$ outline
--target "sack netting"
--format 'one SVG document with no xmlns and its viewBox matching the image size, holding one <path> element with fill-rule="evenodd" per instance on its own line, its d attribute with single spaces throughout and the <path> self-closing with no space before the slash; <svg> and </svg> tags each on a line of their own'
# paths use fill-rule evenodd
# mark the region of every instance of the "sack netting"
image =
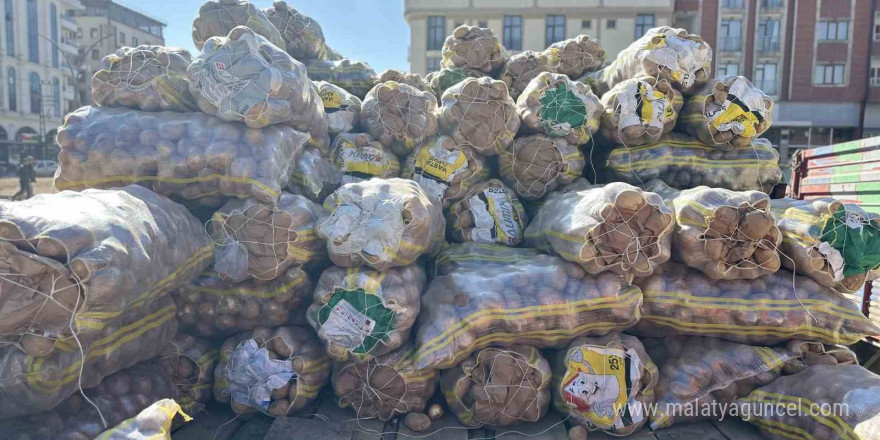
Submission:
<svg viewBox="0 0 880 440">
<path fill-rule="evenodd" d="M 471 188 L 489 177 L 490 171 L 485 158 L 477 153 L 468 142 L 459 142 L 448 136 L 439 136 L 427 140 L 418 146 L 406 159 L 401 173 L 401 177 L 413 180 L 431 197 L 445 207 L 449 207 L 454 202 L 462 199 Z"/>
<path fill-rule="evenodd" d="M 445 68 L 470 68 L 479 70 L 487 74 L 495 72 L 503 65 L 507 58 L 507 53 L 491 29 L 472 26 L 463 25 L 458 27 L 445 39 L 441 52 L 441 66 Z"/>
<path fill-rule="evenodd" d="M 394 153 L 402 156 L 408 154 L 425 139 L 435 135 L 438 129 L 436 97 L 430 92 L 420 90 L 406 84 L 391 81 L 383 83 L 379 83 L 370 90 L 364 99 L 361 112 L 361 126 L 384 145 L 392 149 Z"/>
<path fill-rule="evenodd" d="M 523 240 L 525 228 L 529 223 L 529 218 L 514 191 L 497 179 L 491 179 L 476 185 L 465 194 L 460 201 L 453 203 L 446 214 L 447 230 L 452 241 L 460 243 L 469 242 L 502 244 L 508 246 L 516 246 Z"/>
<path fill-rule="evenodd" d="M 517 137 L 512 145 L 500 155 L 498 160 L 500 179 L 521 197 L 528 200 L 540 199 L 550 192 L 571 182 L 582 174 L 585 164 L 585 157 L 579 148 L 560 137 L 552 137 L 542 134 Z"/>
<path fill-rule="evenodd" d="M 440 130 L 451 137 L 458 143 L 467 144 L 484 156 L 496 155 L 509 148 L 520 126 L 520 121 L 513 99 L 509 96 L 507 87 L 503 82 L 487 77 L 480 78 L 468 78 L 450 87 L 443 93 L 439 117 Z"/>
<path fill-rule="evenodd" d="M 241 0 L 208 0 L 201 6 L 198 16 L 193 20 L 192 31 L 193 43 L 198 50 L 202 50 L 208 39 L 217 36 L 225 36 L 234 28 L 240 26 L 246 26 L 263 37 L 269 42 L 282 50 L 286 47 L 285 42 L 277 28 L 270 21 L 265 11 L 258 9 L 254 4 Z"/>
<path fill-rule="evenodd" d="M 601 117 L 600 132 L 604 138 L 613 143 L 633 147 L 658 142 L 662 135 L 671 132 L 674 128 L 683 104 L 683 96 L 666 81 L 646 76 L 638 76 L 621 82 L 602 96 L 601 101 L 604 111 Z"/>
<path fill-rule="evenodd" d="M 604 108 L 599 99 L 586 84 L 574 81 L 561 74 L 544 72 L 532 79 L 517 100 L 516 109 L 527 132 L 542 133 L 552 137 L 561 137 L 573 145 L 583 145 L 591 141 L 593 135 L 598 131 Z"/>
<path fill-rule="evenodd" d="M 98 106 L 111 107 L 126 107 L 146 111 L 176 111 L 183 112 L 199 110 L 190 92 L 186 71 L 192 60 L 190 53 L 184 49 L 152 45 L 141 45 L 136 47 L 123 47 L 103 59 L 103 67 L 95 73 L 91 80 L 91 88 L 93 100 Z"/>
<path fill-rule="evenodd" d="M 762 91 L 756 87 L 744 76 L 729 76 L 713 79 L 690 96 L 681 111 L 678 124 L 681 130 L 694 136 L 706 145 L 711 145 L 723 150 L 746 147 L 771 127 L 773 101 Z"/>
</svg>

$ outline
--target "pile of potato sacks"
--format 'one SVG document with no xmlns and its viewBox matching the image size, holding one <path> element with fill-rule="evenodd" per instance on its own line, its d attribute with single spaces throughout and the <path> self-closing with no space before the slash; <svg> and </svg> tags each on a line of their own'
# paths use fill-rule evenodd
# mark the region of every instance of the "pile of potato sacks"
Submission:
<svg viewBox="0 0 880 440">
<path fill-rule="evenodd" d="M 503 426 L 539 421 L 552 407 L 571 420 L 573 440 L 595 429 L 623 436 L 699 417 L 671 409 L 692 410 L 715 402 L 746 410 L 790 397 L 869 407 L 879 394 L 855 390 L 878 381 L 844 345 L 880 331 L 846 295 L 880 274 L 866 247 L 880 233 L 878 217 L 838 201 L 771 200 L 767 194 L 780 179 L 777 154 L 760 136 L 771 124 L 772 101 L 744 77 L 711 78 L 711 47 L 683 29 L 653 28 L 608 63 L 599 42 L 584 35 L 510 57 L 491 29 L 461 26 L 443 44 L 442 70 L 425 76 L 391 70 L 366 81 L 326 44 L 319 24 L 279 0 L 266 12 L 241 0 L 210 0 L 192 25 L 198 55 L 161 47 L 124 48 L 109 56 L 93 81 L 98 104 L 68 114 L 58 134 L 60 167 L 54 183 L 63 192 L 0 205 L 0 317 L 0 366 L 7 377 L 28 377 L 27 382 L 0 382 L 0 423 L 34 438 L 91 438 L 165 398 L 173 398 L 194 418 L 213 398 L 244 418 L 262 413 L 276 418 L 314 409 L 319 394 L 335 398 L 357 418 L 401 419 L 413 431 L 428 432 L 446 408 L 464 427 Z M 802 418 L 751 418 L 773 438 L 800 431 L 822 438 L 875 438 L 860 426 L 880 423 L 874 412 L 861 412 L 829 425 Z M 136 431 L 152 409 L 133 419 L 118 433 Z M 77 376 L 98 412 L 78 392 Z"/>
</svg>

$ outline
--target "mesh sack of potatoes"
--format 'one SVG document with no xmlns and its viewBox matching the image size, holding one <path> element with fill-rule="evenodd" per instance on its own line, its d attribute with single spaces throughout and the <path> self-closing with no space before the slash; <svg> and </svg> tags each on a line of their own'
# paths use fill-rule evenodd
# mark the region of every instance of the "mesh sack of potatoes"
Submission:
<svg viewBox="0 0 880 440">
<path fill-rule="evenodd" d="M 381 272 L 370 268 L 353 268 L 331 267 L 323 271 L 314 291 L 313 300 L 307 314 L 308 320 L 326 346 L 327 353 L 334 361 L 345 362 L 350 360 L 358 362 L 374 359 L 399 347 L 409 339 L 410 331 L 420 311 L 420 297 L 426 282 L 425 272 L 416 264 L 403 267 L 391 268 Z"/>
<path fill-rule="evenodd" d="M 286 48 L 285 41 L 281 34 L 268 18 L 265 11 L 258 9 L 254 4 L 241 0 L 208 0 L 201 6 L 198 16 L 193 20 L 192 31 L 193 44 L 201 51 L 211 37 L 219 36 L 224 37 L 234 28 L 240 26 L 246 26 L 263 37 L 269 42 L 279 48 Z"/>
<path fill-rule="evenodd" d="M 323 101 L 317 89 L 307 76 L 305 66 L 249 28 L 237 26 L 225 37 L 213 37 L 207 41 L 202 52 L 187 69 L 190 91 L 197 101 L 199 107 L 204 113 L 216 116 L 223 120 L 244 122 L 250 128 L 260 128 L 273 124 L 285 124 L 311 135 L 310 143 L 325 150 L 329 145 L 328 127 L 324 115 Z"/>
<path fill-rule="evenodd" d="M 807 369 L 802 373 L 783 377 L 767 385 L 760 387 L 736 402 L 739 416 L 758 427 L 765 438 L 772 440 L 806 439 L 839 440 L 880 440 L 880 414 L 877 410 L 880 405 L 880 376 L 858 365 L 837 366 L 819 365 Z"/>
<path fill-rule="evenodd" d="M 266 9 L 265 13 L 268 19 L 279 32 L 284 44 L 279 46 L 297 60 L 314 59 L 328 59 L 332 57 L 332 52 L 326 44 L 321 26 L 317 21 L 293 8 L 284 1 L 274 1 L 273 6 Z"/>
<path fill-rule="evenodd" d="M 431 197 L 447 208 L 454 202 L 462 199 L 471 188 L 489 177 L 490 171 L 484 157 L 480 155 L 466 142 L 459 142 L 448 136 L 439 136 L 428 139 L 417 147 L 406 159 L 401 173 L 401 177 L 413 180 Z"/>
<path fill-rule="evenodd" d="M 581 265 L 591 274 L 609 271 L 627 277 L 637 276 L 642 277 L 652 274 L 656 266 L 669 260 L 672 235 L 675 223 L 672 211 L 658 195 L 622 182 L 614 182 L 606 185 L 578 191 L 561 192 L 550 195 L 525 231 L 525 244 Z"/>
<path fill-rule="evenodd" d="M 361 126 L 384 145 L 391 148 L 394 153 L 402 156 L 408 154 L 425 139 L 436 135 L 438 129 L 436 97 L 430 92 L 419 90 L 409 85 L 391 81 L 378 84 L 369 91 L 364 99 L 361 112 Z"/>
<path fill-rule="evenodd" d="M 491 29 L 474 26 L 463 25 L 456 28 L 451 35 L 445 39 L 441 52 L 441 66 L 445 68 L 473 68 L 488 74 L 495 72 L 503 65 L 507 57 L 506 52 L 500 42 Z"/>
<path fill-rule="evenodd" d="M 597 94 L 602 95 L 622 81 L 642 75 L 652 76 L 660 80 L 666 80 L 684 94 L 690 94 L 707 83 L 710 78 L 712 62 L 712 48 L 697 35 L 687 33 L 686 29 L 677 29 L 665 26 L 650 29 L 640 38 L 618 53 L 617 58 L 609 65 L 591 75 L 588 81 Z"/>
<path fill-rule="evenodd" d="M 508 246 L 517 246 L 523 239 L 525 229 L 529 222 L 526 212 L 513 190 L 503 184 L 500 180 L 492 179 L 477 184 L 467 192 L 461 200 L 452 204 L 447 213 L 447 230 L 452 241 L 460 243 L 469 242 L 502 244 Z"/>
<path fill-rule="evenodd" d="M 880 267 L 880 219 L 876 214 L 868 213 L 856 205 L 843 203 L 831 198 L 822 198 L 810 200 L 784 199 L 771 200 L 771 208 L 783 237 L 780 247 L 782 266 L 799 274 L 808 276 L 818 284 L 845 293 L 852 293 L 861 288 L 869 277 L 873 280 Z"/>
<path fill-rule="evenodd" d="M 654 389 L 658 380 L 658 369 L 646 352 L 641 342 L 635 337 L 618 333 L 597 337 L 582 337 L 574 340 L 567 350 L 559 351 L 551 360 L 553 375 L 552 389 L 554 408 L 589 430 L 600 430 L 616 436 L 626 436 L 639 430 L 648 420 L 648 409 L 654 401 Z"/>
<path fill-rule="evenodd" d="M 331 146 L 331 157 L 334 164 L 341 173 L 341 184 L 360 182 L 375 177 L 387 179 L 399 176 L 401 167 L 398 157 L 387 147 L 366 133 L 343 133 L 336 136 Z"/>
<path fill-rule="evenodd" d="M 491 344 L 506 346 L 514 344 L 527 344 L 539 347 L 564 346 L 577 336 L 602 335 L 611 331 L 631 328 L 638 320 L 641 291 L 610 271 L 593 277 L 579 266 L 554 256 L 537 254 L 531 249 L 521 251 L 498 245 L 468 243 L 452 247 L 437 257 L 444 264 L 435 267 L 436 274 L 422 298 L 421 310 L 417 324 L 418 367 L 450 368 L 475 351 Z"/>
<path fill-rule="evenodd" d="M 317 203 L 323 203 L 325 198 L 342 184 L 342 174 L 330 158 L 328 154 L 315 147 L 307 146 L 302 150 L 302 154 L 291 173 L 291 181 L 287 190 L 294 195 L 301 195 Z"/>
<path fill-rule="evenodd" d="M 782 179 L 782 172 L 779 166 L 779 154 L 767 139 L 757 139 L 748 147 L 725 152 L 704 144 L 687 135 L 673 132 L 664 136 L 656 143 L 635 147 L 620 145 L 613 148 L 608 155 L 605 170 L 605 178 L 610 181 L 623 181 L 636 185 L 644 184 L 653 179 L 660 179 L 676 189 L 687 189 L 699 186 L 717 187 L 737 191 L 755 190 L 767 193 Z"/>
<path fill-rule="evenodd" d="M 546 194 L 560 187 L 568 184 L 581 175 L 585 165 L 585 157 L 578 147 L 559 137 L 552 137 L 542 134 L 536 134 L 516 138 L 513 144 L 499 156 L 499 173 L 502 181 L 511 188 L 521 197 L 528 200 L 542 199 Z"/>
<path fill-rule="evenodd" d="M 259 129 L 246 128 L 244 124 L 224 121 L 198 112 L 190 113 L 165 112 L 149 113 L 116 108 L 83 107 L 67 115 L 57 137 L 61 150 L 58 155 L 59 169 L 54 181 L 55 188 L 78 190 L 95 187 L 104 188 L 139 183 L 158 193 L 209 206 L 221 206 L 225 196 L 250 197 L 268 203 L 276 202 L 282 188 L 288 183 L 290 171 L 309 136 L 285 126 L 272 126 Z"/>
<path fill-rule="evenodd" d="M 133 417 L 126 420 L 99 435 L 95 440 L 125 440 L 132 439 L 171 440 L 172 427 L 176 421 L 181 420 L 187 422 L 192 419 L 175 400 L 167 398 L 155 402 Z"/>
<path fill-rule="evenodd" d="M 83 390 L 89 401 L 78 392 L 63 400 L 52 410 L 33 415 L 0 421 L 0 427 L 3 431 L 5 440 L 89 440 L 97 438 L 99 434 L 133 416 L 156 401 L 167 398 L 172 399 L 179 398 L 172 377 L 157 366 L 145 362 L 125 369 L 106 377 L 99 385 Z"/>
<path fill-rule="evenodd" d="M 668 81 L 646 76 L 638 76 L 621 82 L 602 96 L 601 102 L 604 108 L 601 118 L 600 132 L 604 138 L 614 143 L 632 147 L 658 142 L 662 135 L 670 132 L 674 129 L 679 112 L 684 104 L 681 93 L 672 87 Z"/>
<path fill-rule="evenodd" d="M 0 370 L 4 372 L 0 382 L 0 419 L 10 418 L 47 411 L 59 405 L 62 401 L 80 390 L 98 386 L 107 376 L 156 356 L 175 335 L 178 327 L 175 317 L 175 304 L 167 294 L 148 304 L 132 307 L 117 314 L 117 318 L 102 321 L 94 328 L 82 328 L 72 337 L 57 340 L 51 354 L 38 357 L 26 353 L 11 344 L 0 347 Z"/>
<path fill-rule="evenodd" d="M 547 53 L 528 50 L 512 55 L 506 62 L 499 73 L 498 79 L 507 85 L 511 97 L 516 100 L 532 80 L 540 74 L 544 72 L 556 73 L 556 71 L 552 62 Z"/>
<path fill-rule="evenodd" d="M 782 347 L 772 348 L 746 345 L 709 337 L 690 336 L 686 337 L 649 338 L 641 339 L 648 353 L 657 364 L 659 371 L 659 378 L 655 391 L 655 411 L 650 416 L 650 429 L 666 428 L 675 423 L 719 418 L 729 415 L 719 411 L 730 411 L 737 398 L 746 396 L 753 390 L 777 379 L 785 362 L 796 356 Z"/>
<path fill-rule="evenodd" d="M 375 83 L 383 83 L 389 81 L 394 81 L 398 83 L 409 85 L 421 91 L 433 92 L 433 89 L 426 79 L 419 74 L 404 72 L 394 69 L 387 69 L 379 74 Z"/>
<path fill-rule="evenodd" d="M 819 285 L 808 278 L 783 270 L 751 280 L 716 280 L 682 264 L 668 263 L 666 271 L 636 280 L 635 284 L 641 288 L 644 298 L 641 308 L 641 319 L 633 331 L 637 336 L 660 337 L 677 334 L 711 336 L 744 343 L 761 344 L 773 344 L 793 339 L 799 339 L 834 344 L 852 344 L 867 335 L 880 335 L 880 328 L 863 315 L 858 304 L 830 289 Z"/>
<path fill-rule="evenodd" d="M 392 267 L 413 264 L 421 254 L 435 254 L 445 242 L 445 220 L 440 203 L 433 201 L 419 185 L 411 180 L 395 178 L 389 179 L 374 178 L 363 182 L 345 184 L 325 199 L 324 206 L 331 214 L 319 222 L 317 230 L 319 237 L 325 240 L 331 261 L 338 266 L 347 267 L 366 265 L 378 270 L 384 270 Z"/>
<path fill-rule="evenodd" d="M 445 68 L 429 73 L 425 76 L 425 80 L 430 86 L 439 103 L 445 90 L 469 77 L 480 78 L 484 76 L 484 72 L 477 69 L 469 68 Z"/>
<path fill-rule="evenodd" d="M 146 111 L 194 111 L 199 110 L 189 90 L 186 71 L 193 58 L 186 49 L 152 45 L 142 45 L 135 47 L 123 47 L 103 59 L 103 68 L 95 73 L 91 80 L 92 97 L 96 105 L 107 107 L 126 107 Z"/>
<path fill-rule="evenodd" d="M 37 357 L 49 355 L 60 345 L 67 347 L 76 341 L 75 333 L 100 329 L 127 310 L 138 308 L 166 295 L 169 291 L 185 284 L 204 269 L 211 261 L 212 245 L 201 223 L 182 206 L 139 186 L 129 186 L 115 190 L 91 190 L 39 195 L 26 201 L 0 204 L 0 336 L 1 344 Z"/>
<path fill-rule="evenodd" d="M 603 66 L 606 54 L 597 41 L 582 33 L 576 37 L 556 42 L 542 52 L 546 56 L 557 73 L 564 74 L 572 78 L 578 78 L 587 73 L 597 70 Z"/>
<path fill-rule="evenodd" d="M 747 147 L 771 126 L 773 101 L 761 90 L 756 87 L 744 76 L 730 76 L 713 79 L 689 96 L 682 109 L 678 120 L 679 130 L 691 134 L 705 144 L 724 150 Z"/>
<path fill-rule="evenodd" d="M 770 209 L 771 200 L 765 193 L 754 191 L 732 191 L 721 188 L 699 187 L 682 191 L 665 200 L 672 205 L 676 224 L 672 237 L 672 254 L 675 259 L 701 271 L 713 279 L 754 279 L 767 274 L 776 272 L 781 266 L 778 250 L 782 237 L 774 216 Z"/>
<path fill-rule="evenodd" d="M 368 92 L 374 86 L 377 77 L 375 71 L 366 63 L 362 61 L 355 61 L 345 58 L 338 60 L 304 60 L 309 78 L 313 81 L 325 81 L 338 86 L 362 100 Z"/>
<path fill-rule="evenodd" d="M 857 355 L 851 350 L 845 346 L 839 345 L 824 344 L 820 342 L 812 342 L 797 340 L 791 340 L 785 344 L 785 348 L 795 354 L 795 357 L 788 359 L 782 369 L 782 375 L 789 375 L 797 374 L 811 367 L 818 365 L 859 365 Z"/>
<path fill-rule="evenodd" d="M 213 392 L 215 400 L 222 403 L 230 403 L 233 412 L 240 416 L 247 416 L 259 411 L 274 417 L 284 417 L 301 409 L 314 399 L 327 382 L 330 374 L 331 364 L 320 342 L 310 328 L 285 326 L 275 328 L 261 327 L 230 337 L 221 344 L 220 359 L 215 371 Z"/>
<path fill-rule="evenodd" d="M 213 215 L 208 228 L 215 245 L 214 258 L 214 269 L 223 279 L 236 282 L 251 278 L 267 281 L 275 279 L 284 274 L 287 268 L 293 265 L 301 266 L 315 259 L 326 256 L 326 245 L 316 236 L 315 227 L 319 219 L 327 214 L 321 206 L 302 196 L 282 192 L 278 201 L 273 206 L 248 199 L 231 199 Z"/>
<path fill-rule="evenodd" d="M 507 348 L 485 348 L 477 351 L 452 368 L 441 372 L 440 387 L 450 409 L 464 426 L 473 427 L 488 425 L 500 427 L 521 423 L 535 423 L 547 412 L 551 398 L 550 384 L 551 380 L 551 370 L 548 362 L 537 348 L 527 345 L 513 345 Z"/>
<path fill-rule="evenodd" d="M 325 81 L 318 81 L 314 83 L 322 100 L 329 134 L 335 136 L 341 133 L 354 132 L 359 129 L 360 119 L 360 114 L 362 102 L 359 98 L 351 94 L 341 87 Z"/>
<path fill-rule="evenodd" d="M 532 79 L 516 101 L 516 109 L 527 131 L 541 133 L 555 137 L 562 137 L 575 146 L 585 144 L 592 140 L 592 135 L 598 131 L 604 108 L 599 99 L 586 84 L 570 80 L 566 75 L 544 72 Z"/>
<path fill-rule="evenodd" d="M 508 93 L 507 87 L 503 82 L 487 77 L 480 78 L 468 78 L 450 87 L 443 93 L 439 117 L 440 130 L 453 138 L 456 142 L 469 145 L 480 154 L 487 156 L 499 154 L 510 146 L 520 126 L 520 122 L 514 102 Z"/>
<path fill-rule="evenodd" d="M 178 332 L 176 336 L 166 344 L 161 353 L 151 361 L 160 366 L 167 375 L 172 378 L 172 383 L 177 390 L 178 396 L 176 400 L 187 414 L 194 415 L 205 409 L 205 405 L 212 400 L 212 393 L 215 367 L 219 357 L 219 350 L 207 340 L 194 337 L 184 333 Z"/>
<path fill-rule="evenodd" d="M 303 269 L 297 266 L 287 268 L 278 278 L 268 282 L 252 279 L 233 284 L 220 278 L 216 273 L 206 272 L 192 280 L 189 284 L 173 292 L 172 295 L 177 305 L 177 315 L 182 331 L 205 337 L 212 336 L 226 337 L 238 332 L 254 329 L 259 326 L 276 326 L 285 325 L 293 322 L 298 309 L 307 307 L 312 290 L 312 285 Z"/>
<path fill-rule="evenodd" d="M 428 400 L 433 396 L 437 381 L 437 372 L 433 369 L 416 369 L 413 358 L 415 351 L 411 343 L 407 342 L 399 348 L 365 362 L 348 361 L 334 364 L 331 379 L 333 390 L 338 398 L 340 407 L 352 407 L 358 419 L 375 418 L 385 421 L 399 414 L 404 415 L 408 413 L 424 411 Z"/>
</svg>

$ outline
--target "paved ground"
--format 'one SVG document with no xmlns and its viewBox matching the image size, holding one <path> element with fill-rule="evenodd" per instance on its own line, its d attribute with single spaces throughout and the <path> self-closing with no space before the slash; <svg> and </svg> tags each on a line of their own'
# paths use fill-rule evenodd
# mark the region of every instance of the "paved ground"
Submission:
<svg viewBox="0 0 880 440">
<path fill-rule="evenodd" d="M 310 406 L 290 417 L 272 419 L 261 414 L 247 420 L 237 419 L 228 407 L 217 402 L 209 403 L 208 412 L 196 415 L 195 420 L 173 433 L 172 440 L 280 440 L 284 439 L 309 440 L 568 440 L 567 431 L 572 425 L 553 410 L 537 423 L 494 429 L 489 428 L 469 429 L 462 427 L 452 415 L 448 414 L 441 420 L 434 422 L 428 433 L 415 433 L 406 428 L 401 419 L 393 419 L 387 422 L 375 420 L 356 420 L 351 409 L 339 409 L 332 396 L 325 391 Z M 763 440 L 757 429 L 743 421 L 730 419 L 720 422 L 706 422 L 682 424 L 654 432 L 645 429 L 625 438 L 635 440 Z M 609 440 L 618 438 L 595 432 L 588 435 L 589 440 Z"/>
<path fill-rule="evenodd" d="M 19 190 L 19 181 L 17 177 L 13 177 L 11 178 L 0 178 L 0 199 L 8 199 Z M 48 193 L 52 192 L 52 183 L 53 179 L 50 177 L 38 177 L 35 185 L 34 183 L 34 193 L 37 194 Z"/>
</svg>

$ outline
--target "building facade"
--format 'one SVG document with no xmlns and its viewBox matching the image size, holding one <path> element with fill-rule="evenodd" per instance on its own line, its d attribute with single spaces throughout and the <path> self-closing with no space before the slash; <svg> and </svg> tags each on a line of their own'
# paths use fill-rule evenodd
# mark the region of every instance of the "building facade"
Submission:
<svg viewBox="0 0 880 440">
<path fill-rule="evenodd" d="M 791 154 L 798 149 L 820 146 L 880 134 L 880 30 L 874 27 L 880 23 L 875 17 L 878 0 L 680 0 L 676 4 L 674 24 L 700 34 L 714 49 L 714 71 L 718 74 L 740 74 L 749 78 L 775 100 L 773 127 L 764 135 L 779 147 L 782 167 L 789 170 Z"/>
<path fill-rule="evenodd" d="M 440 69 L 440 50 L 446 37 L 459 25 L 466 24 L 490 28 L 502 40 L 506 49 L 512 53 L 524 50 L 543 50 L 552 43 L 585 33 L 598 40 L 606 52 L 609 61 L 614 59 L 619 51 L 626 47 L 651 27 L 671 24 L 674 10 L 674 0 L 447 0 L 443 2 L 432 0 L 404 0 L 404 16 L 410 27 L 409 63 L 411 72 L 423 74 Z"/>
<path fill-rule="evenodd" d="M 116 0 L 81 0 L 83 8 L 76 13 L 77 34 L 79 38 L 79 55 L 81 59 L 81 72 L 79 76 L 79 89 L 82 105 L 92 104 L 90 82 L 95 72 L 102 68 L 102 61 L 105 56 L 115 52 L 119 47 L 145 45 L 165 45 L 164 30 L 166 23 L 145 13 L 139 11 Z"/>
<path fill-rule="evenodd" d="M 31 155 L 40 158 L 53 156 L 54 152 L 47 145 L 51 145 L 56 130 L 75 97 L 75 89 L 72 85 L 69 65 L 66 61 L 69 56 L 76 53 L 75 42 L 70 39 L 72 26 L 71 20 L 66 15 L 67 11 L 82 8 L 79 0 L 3 0 L 1 11 L 3 18 L 0 36 L 0 77 L 2 81 L 0 88 L 0 174 L 18 163 L 21 157 Z"/>
</svg>

